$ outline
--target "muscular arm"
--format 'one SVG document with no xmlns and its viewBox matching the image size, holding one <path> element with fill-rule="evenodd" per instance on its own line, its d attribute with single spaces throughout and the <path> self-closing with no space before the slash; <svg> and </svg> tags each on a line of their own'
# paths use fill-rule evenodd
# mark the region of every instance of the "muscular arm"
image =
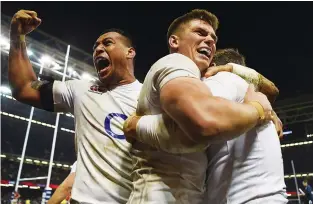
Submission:
<svg viewBox="0 0 313 204">
<path fill-rule="evenodd" d="M 75 176 L 75 172 L 73 172 L 68 175 L 68 176 L 56 190 L 50 199 L 49 198 L 48 204 L 58 204 L 62 202 L 71 192 L 72 187 L 74 182 Z"/>
<path fill-rule="evenodd" d="M 36 107 L 41 108 L 40 95 L 38 88 L 43 82 L 38 81 L 27 54 L 26 43 L 21 41 L 18 36 L 11 36 L 10 50 L 9 55 L 9 62 L 8 75 L 9 81 L 12 91 L 13 97 L 22 102 Z"/>
<path fill-rule="evenodd" d="M 252 105 L 233 102 L 217 97 L 213 97 L 209 89 L 199 79 L 186 78 L 180 77 L 182 78 L 177 78 L 166 83 L 161 90 L 160 96 L 162 108 L 178 125 L 189 137 L 196 141 L 208 140 L 207 136 L 214 141 L 217 138 L 221 140 L 229 139 L 237 135 L 238 136 L 252 128 L 258 123 L 259 115 L 256 109 Z"/>
<path fill-rule="evenodd" d="M 25 39 L 26 35 L 36 29 L 40 24 L 42 20 L 37 17 L 37 13 L 35 11 L 23 10 L 19 10 L 13 17 L 11 22 L 10 33 L 10 41 L 9 62 L 8 75 L 9 81 L 12 91 L 13 97 L 22 102 L 39 108 L 43 108 L 46 110 L 52 111 L 53 107 L 53 100 L 51 103 L 52 95 L 52 88 L 51 83 L 43 89 L 46 90 L 47 87 L 48 91 L 42 91 L 40 87 L 45 82 L 38 81 L 27 54 Z M 49 101 L 50 104 L 47 107 L 45 101 Z"/>
</svg>

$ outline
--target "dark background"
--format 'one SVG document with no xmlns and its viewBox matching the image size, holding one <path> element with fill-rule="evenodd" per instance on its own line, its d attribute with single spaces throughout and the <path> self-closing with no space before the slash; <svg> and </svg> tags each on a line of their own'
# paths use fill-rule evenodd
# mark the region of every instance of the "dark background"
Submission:
<svg viewBox="0 0 313 204">
<path fill-rule="evenodd" d="M 11 16 L 20 9 L 34 10 L 42 20 L 40 29 L 54 36 L 91 54 L 93 44 L 103 30 L 113 27 L 125 29 L 131 33 L 137 46 L 136 76 L 142 81 L 152 63 L 167 53 L 166 36 L 167 29 L 173 19 L 195 8 L 207 9 L 216 15 L 220 21 L 220 27 L 217 33 L 219 37 L 218 48 L 238 48 L 241 53 L 245 55 L 249 66 L 255 69 L 273 81 L 280 88 L 280 95 L 278 99 L 282 99 L 296 96 L 306 93 L 312 93 L 313 87 L 313 2 L 307 2 L 2 2 L 2 13 Z"/>
</svg>

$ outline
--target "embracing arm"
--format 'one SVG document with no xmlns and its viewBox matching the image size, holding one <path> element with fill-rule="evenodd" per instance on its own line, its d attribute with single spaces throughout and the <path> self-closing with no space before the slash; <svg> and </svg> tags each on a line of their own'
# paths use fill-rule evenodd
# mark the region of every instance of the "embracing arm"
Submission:
<svg viewBox="0 0 313 204">
<path fill-rule="evenodd" d="M 205 75 L 207 78 L 212 76 L 222 71 L 231 72 L 239 76 L 248 82 L 254 84 L 258 91 L 266 95 L 268 99 L 271 103 L 274 103 L 276 99 L 279 94 L 279 91 L 275 84 L 265 77 L 253 69 L 240 65 L 232 63 L 228 63 L 228 64 L 209 68 Z"/>
<path fill-rule="evenodd" d="M 259 121 L 260 116 L 257 110 L 253 105 L 247 104 L 241 104 L 223 99 L 218 97 L 213 97 L 209 89 L 200 80 L 187 78 L 178 78 L 168 82 L 163 87 L 160 95 L 162 108 L 178 125 L 187 135 L 195 140 L 195 141 L 204 139 L 205 137 L 209 137 L 213 139 L 218 138 L 222 139 L 234 137 L 236 135 L 238 136 L 243 133 L 254 127 Z"/>
<path fill-rule="evenodd" d="M 254 127 L 260 120 L 260 115 L 256 107 L 250 104 L 242 104 L 230 101 L 217 97 L 213 97 L 209 89 L 200 80 L 186 77 L 180 77 L 172 80 L 166 83 L 161 90 L 160 96 L 162 108 L 184 133 L 182 137 L 186 134 L 186 140 L 192 141 L 196 143 L 203 141 L 227 140 L 236 137 Z M 139 117 L 135 117 L 135 122 L 125 123 L 124 130 L 126 136 L 135 136 L 137 123 L 146 127 L 137 127 L 137 129 L 141 128 L 148 133 L 155 134 L 154 131 L 161 134 L 156 137 L 156 135 L 151 135 L 156 142 L 158 136 L 167 137 L 161 130 L 160 124 L 158 124 L 164 120 L 161 116 L 143 116 L 146 117 L 151 117 L 150 122 L 144 123 L 138 123 Z M 128 123 L 132 126 L 127 127 Z M 177 132 L 177 128 L 173 130 Z M 168 135 L 172 134 L 170 131 Z"/>
</svg>

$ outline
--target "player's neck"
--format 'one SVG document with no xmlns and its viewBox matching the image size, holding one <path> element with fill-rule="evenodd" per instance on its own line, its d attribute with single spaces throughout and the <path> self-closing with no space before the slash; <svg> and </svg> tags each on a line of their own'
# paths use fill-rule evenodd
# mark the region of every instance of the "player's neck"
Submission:
<svg viewBox="0 0 313 204">
<path fill-rule="evenodd" d="M 136 80 L 135 76 L 127 73 L 124 73 L 126 74 L 122 74 L 124 75 L 117 78 L 113 81 L 110 82 L 112 83 L 107 84 L 102 82 L 102 86 L 109 90 L 112 90 L 117 87 L 125 85 L 130 84 L 136 81 Z"/>
<path fill-rule="evenodd" d="M 127 64 L 126 69 L 124 69 L 124 70 L 121 74 L 120 80 L 118 82 L 118 86 L 120 86 L 132 83 L 135 81 L 136 81 L 136 79 L 134 75 L 134 70 L 133 63 L 132 61 L 128 63 Z"/>
<path fill-rule="evenodd" d="M 136 81 L 136 79 L 134 75 L 128 74 L 122 78 L 118 83 L 117 81 L 117 86 L 120 86 L 132 83 Z"/>
</svg>

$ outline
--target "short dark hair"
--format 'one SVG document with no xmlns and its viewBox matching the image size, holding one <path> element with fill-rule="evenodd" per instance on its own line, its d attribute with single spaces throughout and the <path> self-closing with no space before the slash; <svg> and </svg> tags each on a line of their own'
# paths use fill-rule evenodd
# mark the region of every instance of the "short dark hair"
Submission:
<svg viewBox="0 0 313 204">
<path fill-rule="evenodd" d="M 199 19 L 205 21 L 211 25 L 215 32 L 218 28 L 219 22 L 216 16 L 206 10 L 202 9 L 195 9 L 175 19 L 171 24 L 168 29 L 167 35 L 167 39 L 169 39 L 171 35 L 175 33 L 180 29 L 182 25 L 187 23 L 192 20 L 197 19 Z"/>
<path fill-rule="evenodd" d="M 235 63 L 241 65 L 246 66 L 245 59 L 245 58 L 242 54 L 241 55 L 237 49 L 229 48 L 225 49 L 221 49 L 217 50 L 213 58 L 212 62 L 216 64 L 217 66 L 222 65 L 224 65 L 228 63 Z"/>
<path fill-rule="evenodd" d="M 126 38 L 126 46 L 130 47 L 134 47 L 135 49 L 135 45 L 131 36 L 130 33 L 121 29 L 115 28 L 111 28 L 104 30 L 102 34 L 100 35 L 106 34 L 104 33 L 115 32 L 121 35 Z"/>
</svg>

